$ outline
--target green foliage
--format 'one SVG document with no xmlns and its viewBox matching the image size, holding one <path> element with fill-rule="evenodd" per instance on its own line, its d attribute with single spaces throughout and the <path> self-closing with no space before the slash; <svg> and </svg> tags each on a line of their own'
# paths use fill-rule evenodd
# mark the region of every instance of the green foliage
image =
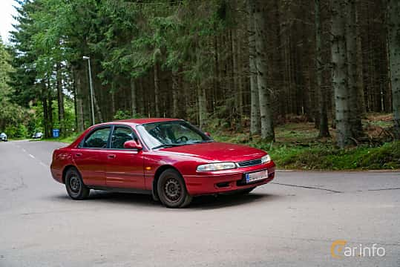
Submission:
<svg viewBox="0 0 400 267">
<path fill-rule="evenodd" d="M 24 124 L 20 123 L 21 124 L 11 125 L 7 126 L 5 130 L 5 131 L 8 135 L 10 139 L 20 139 L 27 138 L 28 136 L 28 130 L 26 126 Z"/>
<path fill-rule="evenodd" d="M 277 149 L 271 150 L 271 154 L 282 167 L 290 168 L 313 169 L 328 169 L 332 170 L 355 169 L 396 169 L 400 168 L 400 142 L 396 142 L 394 143 L 387 143 L 379 147 L 375 147 L 361 146 L 356 148 L 346 149 L 340 149 L 327 146 L 317 146 L 308 148 L 294 147 L 281 147 Z"/>
<path fill-rule="evenodd" d="M 116 120 L 120 120 L 129 119 L 133 117 L 131 116 L 129 111 L 118 110 L 114 116 L 114 119 Z"/>
<path fill-rule="evenodd" d="M 95 74 L 109 91 L 116 92 L 124 88 L 125 81 L 148 75 L 157 64 L 161 72 L 167 70 L 188 81 L 204 87 L 212 81 L 215 54 L 210 53 L 214 37 L 222 32 L 227 9 L 225 1 L 215 0 L 195 2 L 184 0 L 173 3 L 168 0 L 150 1 L 145 4 L 141 2 L 118 0 L 76 0 L 72 1 L 56 0 L 21 1 L 19 12 L 17 30 L 12 34 L 13 44 L 12 54 L 15 71 L 11 78 L 11 83 L 15 91 L 12 101 L 27 107 L 52 103 L 53 121 L 37 122 L 45 119 L 42 113 L 50 113 L 45 110 L 36 108 L 35 121 L 30 123 L 29 130 L 63 126 L 67 129 L 74 129 L 72 113 L 66 110 L 65 121 L 59 122 L 54 112 L 57 108 L 57 104 L 51 100 L 57 97 L 55 88 L 58 76 L 62 75 L 65 82 L 63 90 L 71 90 L 72 86 L 68 81 L 72 76 L 71 69 L 83 69 L 82 55 L 86 55 L 91 57 Z M 115 115 L 116 118 L 127 118 L 129 113 L 120 112 Z M 197 110 L 193 108 L 193 119 L 197 121 Z M 100 90 L 98 85 L 94 90 Z M 58 69 L 61 64 L 62 70 Z"/>
<path fill-rule="evenodd" d="M 16 104 L 11 102 L 11 97 L 14 93 L 12 88 L 9 85 L 10 80 L 8 76 L 14 72 L 13 68 L 9 63 L 11 59 L 9 53 L 0 38 L 0 131 L 5 131 L 10 138 L 19 138 L 24 137 L 26 128 L 23 124 L 27 122 L 28 115 L 25 109 Z"/>
<path fill-rule="evenodd" d="M 139 118 L 143 118 L 146 117 L 140 114 L 136 114 L 133 116 L 130 114 L 132 113 L 126 110 L 118 110 L 115 114 L 113 118 L 115 120 L 121 120 L 132 119 Z"/>
<path fill-rule="evenodd" d="M 302 133 L 296 131 L 296 135 L 291 131 L 304 124 L 294 124 L 287 127 L 278 127 L 277 135 L 281 138 L 285 138 L 285 140 L 274 144 L 262 142 L 257 136 L 250 139 L 248 134 L 237 134 L 239 133 L 230 134 L 225 131 L 212 132 L 212 136 L 216 141 L 249 145 L 267 151 L 271 155 L 278 168 L 289 169 L 328 170 L 340 170 L 395 169 L 400 169 L 400 142 L 396 142 L 386 143 L 378 147 L 366 145 L 345 149 L 340 149 L 336 147 L 331 142 L 324 143 L 312 141 L 307 142 L 309 139 L 310 133 L 306 131 Z M 300 143 L 291 143 L 290 141 L 294 134 Z M 218 129 L 218 126 L 213 129 Z"/>
<path fill-rule="evenodd" d="M 68 143 L 69 144 L 75 141 L 82 133 L 73 133 L 69 135 L 64 137 L 52 138 L 48 138 L 42 139 L 40 140 L 47 141 L 55 141 L 64 143 Z M 36 141 L 41 141 L 37 139 L 36 139 Z"/>
</svg>

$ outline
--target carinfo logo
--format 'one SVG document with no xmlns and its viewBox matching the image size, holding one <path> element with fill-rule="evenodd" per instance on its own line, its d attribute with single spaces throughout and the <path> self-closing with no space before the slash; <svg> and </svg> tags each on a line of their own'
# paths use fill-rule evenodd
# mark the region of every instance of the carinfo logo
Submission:
<svg viewBox="0 0 400 267">
<path fill-rule="evenodd" d="M 346 246 L 347 242 L 346 240 L 336 240 L 332 242 L 330 250 L 332 258 L 340 259 L 344 257 L 376 257 L 374 256 L 382 257 L 386 255 L 386 250 L 382 247 L 378 247 L 377 243 L 372 245 L 373 246 L 365 246 L 361 244 L 357 246 Z"/>
</svg>

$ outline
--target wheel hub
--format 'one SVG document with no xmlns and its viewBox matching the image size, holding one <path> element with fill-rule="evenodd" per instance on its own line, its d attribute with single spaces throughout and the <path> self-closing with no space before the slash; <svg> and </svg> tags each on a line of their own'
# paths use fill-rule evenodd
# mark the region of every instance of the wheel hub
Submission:
<svg viewBox="0 0 400 267">
<path fill-rule="evenodd" d="M 167 197 L 169 199 L 173 201 L 178 200 L 181 195 L 181 186 L 179 182 L 176 179 L 172 178 L 166 181 L 164 189 L 165 190 L 165 194 Z"/>
<path fill-rule="evenodd" d="M 70 179 L 70 187 L 72 191 L 77 192 L 79 191 L 80 187 L 80 181 L 78 177 L 74 176 L 73 175 Z"/>
</svg>

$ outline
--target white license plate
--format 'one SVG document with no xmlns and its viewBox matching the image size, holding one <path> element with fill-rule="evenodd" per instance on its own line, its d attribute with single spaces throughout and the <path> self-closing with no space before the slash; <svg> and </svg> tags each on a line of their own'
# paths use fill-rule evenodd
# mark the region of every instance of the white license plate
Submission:
<svg viewBox="0 0 400 267">
<path fill-rule="evenodd" d="M 260 171 L 251 173 L 246 173 L 245 175 L 246 179 L 246 183 L 250 183 L 261 180 L 268 178 L 268 170 L 264 170 Z"/>
</svg>

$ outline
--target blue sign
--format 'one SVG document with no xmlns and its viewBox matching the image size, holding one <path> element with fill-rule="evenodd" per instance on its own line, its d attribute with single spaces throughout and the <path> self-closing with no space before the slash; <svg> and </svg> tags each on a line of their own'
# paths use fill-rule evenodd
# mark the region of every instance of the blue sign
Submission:
<svg viewBox="0 0 400 267">
<path fill-rule="evenodd" d="M 58 129 L 53 129 L 53 138 L 58 138 L 60 134 L 60 130 Z"/>
</svg>

